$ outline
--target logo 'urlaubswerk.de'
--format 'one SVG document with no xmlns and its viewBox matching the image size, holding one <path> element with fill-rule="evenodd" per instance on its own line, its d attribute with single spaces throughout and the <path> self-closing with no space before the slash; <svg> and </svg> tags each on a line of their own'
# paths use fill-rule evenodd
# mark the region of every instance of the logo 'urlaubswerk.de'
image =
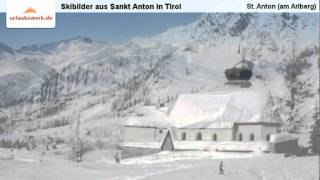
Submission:
<svg viewBox="0 0 320 180">
<path fill-rule="evenodd" d="M 29 7 L 25 10 L 24 14 L 27 14 L 32 13 L 36 14 L 38 12 L 34 9 L 35 8 Z"/>
<path fill-rule="evenodd" d="M 54 0 L 9 0 L 8 2 L 7 0 L 6 19 L 6 24 L 8 28 L 54 28 L 56 23 L 55 16 L 55 4 Z"/>
</svg>

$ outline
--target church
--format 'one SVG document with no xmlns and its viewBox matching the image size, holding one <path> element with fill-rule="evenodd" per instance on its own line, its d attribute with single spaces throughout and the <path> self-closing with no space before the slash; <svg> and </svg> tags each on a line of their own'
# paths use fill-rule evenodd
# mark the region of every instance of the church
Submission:
<svg viewBox="0 0 320 180">
<path fill-rule="evenodd" d="M 171 108 L 159 108 L 151 106 L 138 109 L 136 115 L 129 117 L 124 126 L 124 141 L 121 145 L 122 152 L 124 158 L 155 153 L 162 151 L 216 151 L 239 152 L 251 152 L 255 151 L 264 152 L 286 152 L 297 148 L 298 139 L 287 134 L 284 136 L 280 134 L 281 121 L 279 118 L 277 110 L 273 105 L 272 99 L 265 89 L 255 88 L 250 88 L 252 84 L 248 81 L 251 77 L 253 64 L 243 59 L 241 62 L 232 68 L 225 71 L 225 75 L 228 80 L 224 86 L 232 87 L 216 92 L 192 94 L 180 94 L 174 104 Z"/>
</svg>

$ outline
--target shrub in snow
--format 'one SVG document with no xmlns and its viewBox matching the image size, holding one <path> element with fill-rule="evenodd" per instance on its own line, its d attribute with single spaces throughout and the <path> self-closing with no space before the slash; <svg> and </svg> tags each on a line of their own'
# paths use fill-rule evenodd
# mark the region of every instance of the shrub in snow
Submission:
<svg viewBox="0 0 320 180">
<path fill-rule="evenodd" d="M 95 142 L 95 143 L 94 147 L 101 150 L 102 149 L 106 148 L 108 144 L 101 140 L 102 139 L 97 139 Z"/>
<path fill-rule="evenodd" d="M 313 120 L 314 120 L 314 124 L 312 125 L 312 129 L 310 137 L 310 142 L 309 140 L 310 148 L 312 153 L 319 153 L 320 145 L 320 126 L 319 109 L 319 105 L 317 104 L 314 109 Z"/>
<path fill-rule="evenodd" d="M 92 150 L 93 150 L 93 147 L 91 143 L 87 140 L 83 140 L 79 138 L 72 138 L 70 141 L 71 150 L 69 156 L 70 159 L 77 162 L 81 162 L 82 160 L 83 155 Z"/>
<path fill-rule="evenodd" d="M 59 137 L 55 137 L 55 140 L 54 140 L 56 144 L 65 144 L 66 143 L 64 139 Z"/>
<path fill-rule="evenodd" d="M 0 147 L 5 148 L 11 148 L 20 149 L 24 148 L 28 149 L 28 143 L 25 139 L 21 138 L 22 139 L 16 138 L 18 139 L 8 138 L 4 138 L 0 140 Z"/>
<path fill-rule="evenodd" d="M 308 155 L 308 150 L 310 150 L 306 147 L 299 147 L 299 148 L 296 154 L 299 158 L 299 156 L 304 156 Z"/>
<path fill-rule="evenodd" d="M 15 141 L 13 145 L 14 148 L 19 149 L 26 148 L 27 147 L 27 143 L 23 140 L 19 140 L 19 139 Z"/>
</svg>

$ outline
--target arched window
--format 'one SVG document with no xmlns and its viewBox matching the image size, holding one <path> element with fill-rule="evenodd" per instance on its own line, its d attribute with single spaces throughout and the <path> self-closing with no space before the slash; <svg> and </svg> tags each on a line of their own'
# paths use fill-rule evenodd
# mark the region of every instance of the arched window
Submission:
<svg viewBox="0 0 320 180">
<path fill-rule="evenodd" d="M 239 133 L 238 136 L 238 141 L 242 141 L 243 139 L 243 137 L 241 133 Z"/>
<path fill-rule="evenodd" d="M 254 141 L 254 134 L 250 134 L 250 141 Z"/>
<path fill-rule="evenodd" d="M 202 134 L 201 133 L 197 133 L 196 138 L 196 140 L 202 140 Z"/>
<path fill-rule="evenodd" d="M 217 141 L 217 134 L 215 132 L 212 137 L 213 142 L 214 141 Z"/>
<path fill-rule="evenodd" d="M 267 134 L 266 137 L 266 141 L 270 141 L 270 134 Z"/>
<path fill-rule="evenodd" d="M 183 132 L 181 138 L 181 140 L 184 140 L 182 141 L 186 140 L 186 134 L 187 133 Z"/>
</svg>

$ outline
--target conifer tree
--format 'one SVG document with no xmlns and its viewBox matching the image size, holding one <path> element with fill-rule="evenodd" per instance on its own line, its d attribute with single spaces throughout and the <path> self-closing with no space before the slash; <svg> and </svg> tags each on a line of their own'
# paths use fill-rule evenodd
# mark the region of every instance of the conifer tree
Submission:
<svg viewBox="0 0 320 180">
<path fill-rule="evenodd" d="M 319 110 L 319 106 L 317 103 L 314 109 L 314 113 L 313 115 L 314 125 L 313 123 L 310 137 L 309 145 L 310 143 L 310 148 L 312 153 L 319 153 L 320 139 L 320 125 Z"/>
</svg>

